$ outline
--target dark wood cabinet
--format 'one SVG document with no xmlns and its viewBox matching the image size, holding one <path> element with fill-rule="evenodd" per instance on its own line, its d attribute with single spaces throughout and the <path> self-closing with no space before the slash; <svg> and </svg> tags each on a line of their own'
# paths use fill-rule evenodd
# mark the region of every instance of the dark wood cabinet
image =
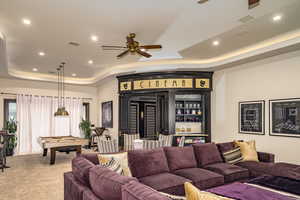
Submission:
<svg viewBox="0 0 300 200">
<path fill-rule="evenodd" d="M 187 145 L 194 142 L 210 142 L 211 138 L 211 119 L 210 112 L 212 84 L 212 72 L 164 72 L 160 73 L 150 73 L 127 75 L 118 77 L 119 83 L 119 134 L 131 134 L 140 133 L 141 138 L 157 139 L 158 134 L 172 134 L 175 136 L 174 145 L 180 137 L 185 136 Z"/>
</svg>

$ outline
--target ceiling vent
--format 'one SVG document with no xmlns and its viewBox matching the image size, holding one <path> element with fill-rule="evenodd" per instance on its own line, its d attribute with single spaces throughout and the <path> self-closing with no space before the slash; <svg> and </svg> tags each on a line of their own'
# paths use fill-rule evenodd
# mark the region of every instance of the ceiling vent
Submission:
<svg viewBox="0 0 300 200">
<path fill-rule="evenodd" d="M 52 71 L 48 71 L 49 74 L 56 74 L 56 72 Z"/>
<path fill-rule="evenodd" d="M 254 17 L 249 15 L 248 15 L 244 17 L 243 17 L 238 20 L 239 21 L 243 23 L 246 23 L 254 19 Z"/>
<path fill-rule="evenodd" d="M 205 3 L 209 0 L 199 0 L 198 3 L 201 4 Z"/>
<path fill-rule="evenodd" d="M 76 42 L 70 42 L 67 44 L 78 47 L 79 45 L 80 47 L 80 44 Z"/>
</svg>

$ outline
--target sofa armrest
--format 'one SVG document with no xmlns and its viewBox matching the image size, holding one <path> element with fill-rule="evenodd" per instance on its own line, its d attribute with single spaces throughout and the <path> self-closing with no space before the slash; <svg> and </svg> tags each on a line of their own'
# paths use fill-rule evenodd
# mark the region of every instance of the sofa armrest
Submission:
<svg viewBox="0 0 300 200">
<path fill-rule="evenodd" d="M 258 157 L 259 161 L 264 162 L 274 163 L 275 159 L 275 155 L 271 153 L 261 152 L 256 152 L 258 153 Z"/>
</svg>

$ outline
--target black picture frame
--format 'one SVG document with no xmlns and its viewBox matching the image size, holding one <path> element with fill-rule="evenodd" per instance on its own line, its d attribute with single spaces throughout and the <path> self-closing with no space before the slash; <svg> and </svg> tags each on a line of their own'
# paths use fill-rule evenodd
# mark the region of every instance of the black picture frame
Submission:
<svg viewBox="0 0 300 200">
<path fill-rule="evenodd" d="M 269 135 L 271 136 L 292 137 L 300 138 L 300 98 L 288 98 L 284 99 L 275 99 L 269 100 Z"/>
<path fill-rule="evenodd" d="M 102 127 L 107 128 L 113 128 L 113 101 L 109 101 L 107 102 L 103 102 L 102 105 Z"/>
<path fill-rule="evenodd" d="M 255 101 L 245 101 L 239 102 L 239 118 L 238 122 L 239 134 L 244 134 L 265 135 L 265 101 L 263 100 L 259 100 Z"/>
</svg>

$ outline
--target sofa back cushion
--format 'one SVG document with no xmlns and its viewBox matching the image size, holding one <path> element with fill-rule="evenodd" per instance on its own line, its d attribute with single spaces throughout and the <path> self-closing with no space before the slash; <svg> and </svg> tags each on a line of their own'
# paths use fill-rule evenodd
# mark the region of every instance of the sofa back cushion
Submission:
<svg viewBox="0 0 300 200">
<path fill-rule="evenodd" d="M 132 181 L 122 186 L 122 200 L 171 200 L 171 199 L 161 194 L 157 191 L 145 185 L 135 181 Z"/>
<path fill-rule="evenodd" d="M 133 150 L 128 152 L 128 161 L 129 167 L 133 176 L 139 178 L 140 178 L 161 173 L 169 172 L 169 169 L 166 157 L 164 152 L 162 148 L 156 148 L 158 149 L 146 150 Z"/>
<path fill-rule="evenodd" d="M 193 145 L 195 154 L 198 164 L 198 166 L 202 167 L 207 165 L 216 163 L 223 162 L 219 151 L 215 143 L 207 143 L 205 144 L 195 144 Z"/>
<path fill-rule="evenodd" d="M 137 181 L 137 179 L 132 177 L 123 176 L 116 173 L 106 168 L 104 168 L 100 166 L 96 166 L 91 169 L 90 170 L 89 175 L 89 179 L 92 191 L 100 198 L 102 199 L 113 200 L 118 200 L 122 199 L 121 187 L 127 183 L 131 181 Z"/>
<path fill-rule="evenodd" d="M 180 169 L 190 168 L 194 168 L 197 167 L 197 162 L 195 156 L 194 151 L 192 146 L 187 146 L 185 147 L 165 147 L 164 149 L 167 159 L 169 167 L 170 170 L 173 171 Z"/>
<path fill-rule="evenodd" d="M 225 143 L 218 143 L 217 146 L 221 154 L 228 151 L 232 150 L 236 147 L 235 146 L 234 142 L 227 142 Z"/>
<path fill-rule="evenodd" d="M 89 178 L 89 172 L 91 168 L 95 167 L 95 164 L 94 164 L 88 160 L 83 157 L 80 156 L 75 158 L 72 161 L 72 171 L 75 178 L 78 181 L 86 186 L 90 187 Z"/>
<path fill-rule="evenodd" d="M 97 165 L 99 164 L 98 157 L 98 153 L 83 153 L 79 155 L 79 156 L 84 158 L 88 160 L 94 164 Z"/>
</svg>

